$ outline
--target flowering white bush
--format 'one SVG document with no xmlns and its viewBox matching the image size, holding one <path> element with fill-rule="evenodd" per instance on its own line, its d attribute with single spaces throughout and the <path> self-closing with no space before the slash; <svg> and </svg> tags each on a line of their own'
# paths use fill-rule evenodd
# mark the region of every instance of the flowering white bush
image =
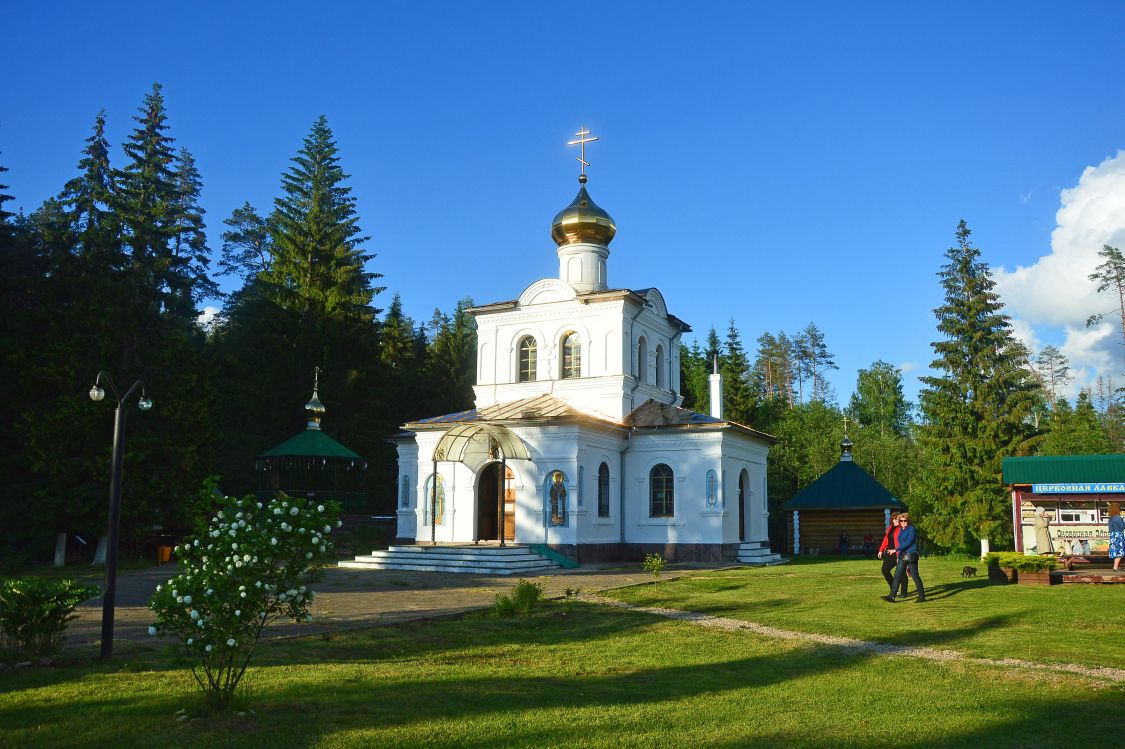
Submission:
<svg viewBox="0 0 1125 749">
<path fill-rule="evenodd" d="M 248 665 L 264 626 L 282 617 L 309 622 L 314 594 L 307 585 L 323 576 L 320 566 L 329 560 L 332 544 L 328 537 L 339 524 L 337 504 L 315 505 L 304 499 L 279 494 L 266 504 L 251 496 L 238 500 L 227 496 L 210 518 L 199 521 L 196 534 L 174 548 L 182 572 L 158 588 L 149 605 L 156 615 L 156 624 L 149 633 L 179 637 L 190 656 L 193 674 L 213 708 L 226 709 Z"/>
</svg>

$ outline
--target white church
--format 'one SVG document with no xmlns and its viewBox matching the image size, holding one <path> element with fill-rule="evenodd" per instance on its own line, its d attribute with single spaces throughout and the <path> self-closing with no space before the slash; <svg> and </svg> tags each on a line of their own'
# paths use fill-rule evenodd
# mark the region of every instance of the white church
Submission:
<svg viewBox="0 0 1125 749">
<path fill-rule="evenodd" d="M 721 376 L 711 375 L 711 414 L 702 414 L 681 408 L 679 352 L 682 334 L 692 329 L 671 313 L 657 288 L 613 288 L 608 282 L 608 262 L 616 229 L 613 219 L 589 197 L 583 172 L 577 197 L 555 217 L 550 231 L 559 261 L 559 277 L 536 280 L 514 299 L 472 308 L 478 339 L 475 409 L 409 422 L 392 440 L 397 447 L 399 486 L 396 535 L 401 543 L 541 545 L 578 563 L 639 559 L 654 551 L 670 561 L 739 561 L 755 564 L 775 562 L 767 536 L 767 454 L 774 437 L 721 417 Z M 596 141 L 583 129 L 576 144 Z"/>
</svg>

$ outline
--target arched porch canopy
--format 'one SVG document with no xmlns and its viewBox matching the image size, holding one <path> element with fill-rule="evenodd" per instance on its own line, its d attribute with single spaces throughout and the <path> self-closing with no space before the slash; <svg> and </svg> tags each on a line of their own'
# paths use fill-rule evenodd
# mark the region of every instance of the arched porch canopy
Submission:
<svg viewBox="0 0 1125 749">
<path fill-rule="evenodd" d="M 446 432 L 436 445 L 433 456 L 434 461 L 445 461 L 462 462 L 475 472 L 487 462 L 498 460 L 532 460 L 524 442 L 510 430 L 497 424 L 481 423 L 463 423 L 455 426 Z"/>
<path fill-rule="evenodd" d="M 524 442 L 510 430 L 497 424 L 474 422 L 456 424 L 444 434 L 435 447 L 433 455 L 434 473 L 436 474 L 438 461 L 462 462 L 475 473 L 486 463 L 499 460 L 502 465 L 511 459 L 532 460 Z M 504 471 L 500 475 L 499 497 L 497 502 L 498 528 L 503 529 L 504 498 L 505 494 Z M 437 480 L 432 483 L 431 507 L 435 507 L 437 502 Z M 431 521 L 431 544 L 436 544 L 436 523 Z M 500 534 L 500 545 L 505 546 L 502 529 Z"/>
</svg>

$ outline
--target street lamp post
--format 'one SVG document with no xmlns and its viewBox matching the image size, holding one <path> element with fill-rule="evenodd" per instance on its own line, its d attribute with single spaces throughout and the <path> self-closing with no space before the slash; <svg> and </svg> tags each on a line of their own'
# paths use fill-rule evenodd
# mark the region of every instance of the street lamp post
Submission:
<svg viewBox="0 0 1125 749">
<path fill-rule="evenodd" d="M 106 557 L 106 584 L 104 593 L 101 638 L 101 658 L 108 659 L 112 656 L 116 581 L 116 572 L 120 511 L 122 469 L 124 448 L 126 412 L 123 405 L 139 386 L 142 393 L 136 404 L 141 411 L 149 411 L 154 403 L 146 396 L 144 383 L 138 379 L 122 396 L 118 391 L 110 375 L 103 370 L 99 372 L 88 396 L 97 403 L 105 397 L 105 391 L 101 386 L 103 379 L 116 400 L 111 477 Z"/>
</svg>

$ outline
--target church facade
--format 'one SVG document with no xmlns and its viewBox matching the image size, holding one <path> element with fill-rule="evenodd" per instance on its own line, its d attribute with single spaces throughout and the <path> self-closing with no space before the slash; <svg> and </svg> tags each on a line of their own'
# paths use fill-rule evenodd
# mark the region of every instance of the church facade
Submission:
<svg viewBox="0 0 1125 749">
<path fill-rule="evenodd" d="M 679 350 L 688 325 L 670 313 L 664 298 L 656 288 L 611 288 L 608 283 L 609 246 L 617 230 L 611 217 L 591 200 L 583 173 L 577 198 L 555 217 L 551 230 L 559 262 L 559 277 L 534 281 L 516 299 L 474 307 L 478 344 L 474 410 L 411 421 L 393 439 L 399 455 L 398 539 L 422 544 L 495 542 L 545 545 L 579 563 L 640 558 L 655 551 L 671 561 L 719 561 L 770 562 L 766 506 L 769 435 L 721 418 L 719 375 L 712 375 L 712 414 L 701 414 L 681 408 Z"/>
</svg>

